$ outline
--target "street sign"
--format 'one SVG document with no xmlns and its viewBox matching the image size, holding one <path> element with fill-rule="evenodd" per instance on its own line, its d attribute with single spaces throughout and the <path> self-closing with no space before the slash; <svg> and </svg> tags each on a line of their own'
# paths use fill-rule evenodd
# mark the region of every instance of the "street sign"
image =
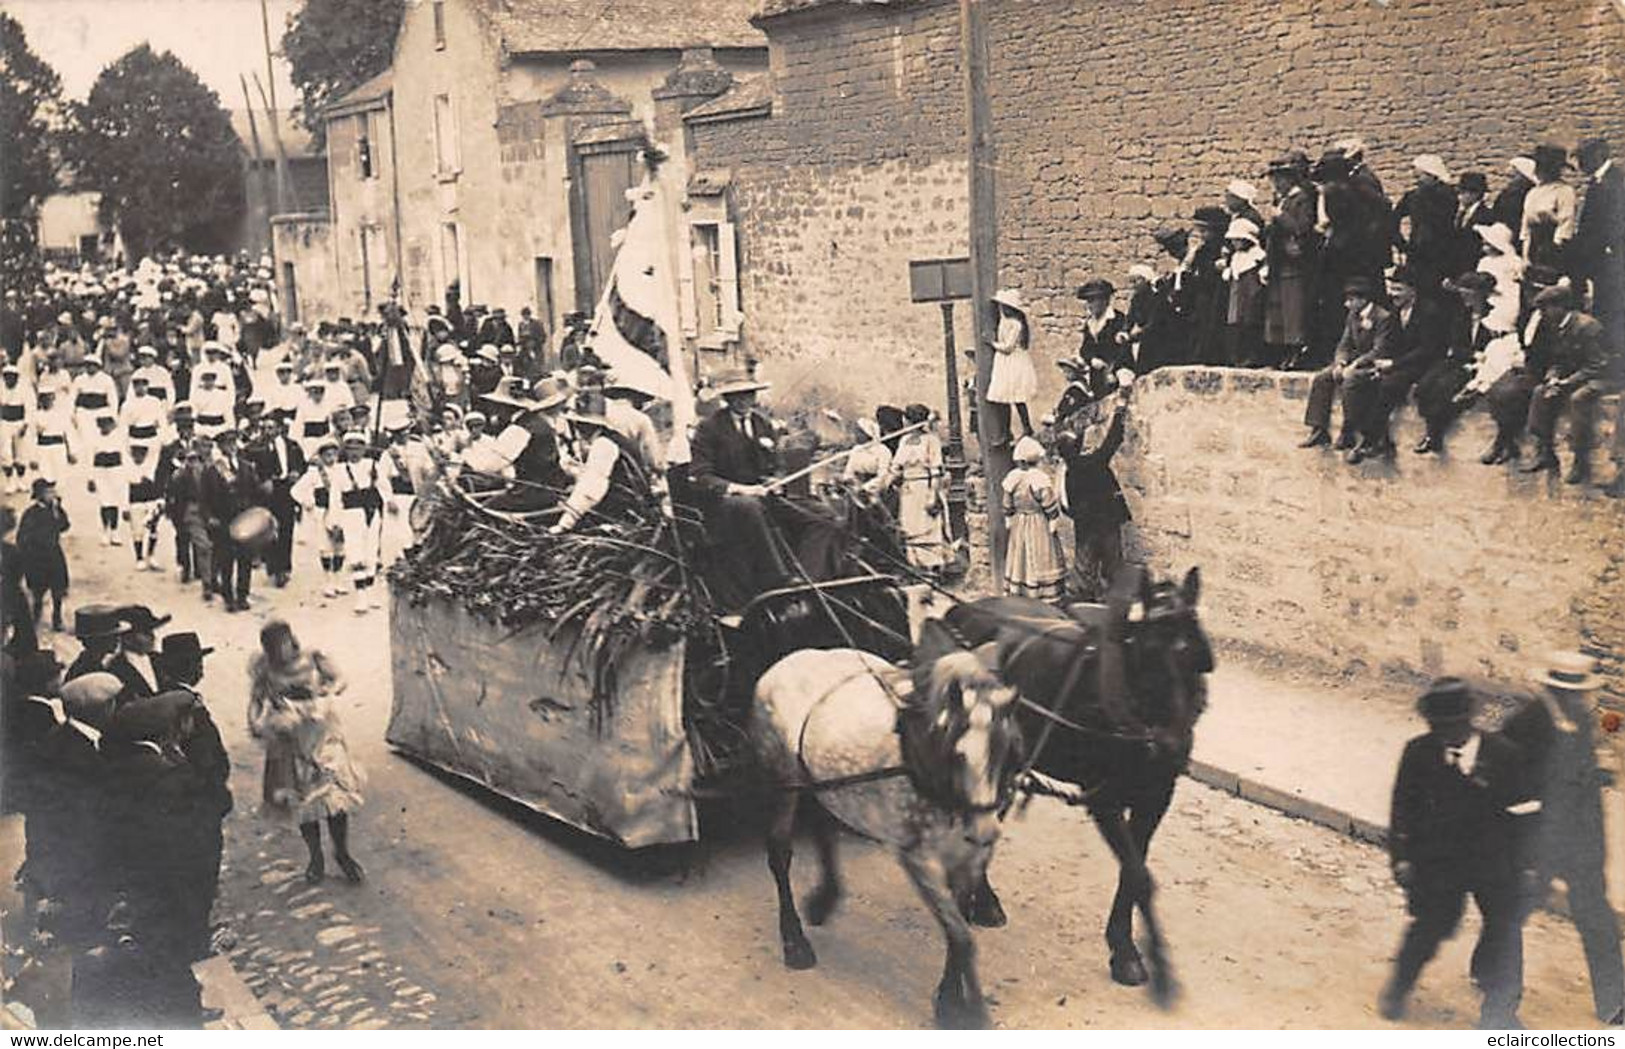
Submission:
<svg viewBox="0 0 1625 1049">
<path fill-rule="evenodd" d="M 910 261 L 909 266 L 911 301 L 918 303 L 943 302 L 967 299 L 972 297 L 971 269 L 969 257 Z"/>
</svg>

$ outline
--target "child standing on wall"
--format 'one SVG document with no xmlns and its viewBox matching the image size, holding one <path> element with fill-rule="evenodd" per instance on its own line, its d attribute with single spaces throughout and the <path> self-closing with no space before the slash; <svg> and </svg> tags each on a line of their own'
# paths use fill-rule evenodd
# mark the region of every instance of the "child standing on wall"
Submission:
<svg viewBox="0 0 1625 1049">
<path fill-rule="evenodd" d="M 1013 456 L 1016 465 L 1003 480 L 1003 505 L 1008 527 L 1005 567 L 1005 578 L 1010 594 L 1054 602 L 1060 598 L 1066 571 L 1065 560 L 1059 533 L 1063 524 L 1058 496 L 1052 480 L 1041 464 L 1045 454 L 1042 445 L 1030 436 L 1024 436 L 1015 446 Z"/>
</svg>

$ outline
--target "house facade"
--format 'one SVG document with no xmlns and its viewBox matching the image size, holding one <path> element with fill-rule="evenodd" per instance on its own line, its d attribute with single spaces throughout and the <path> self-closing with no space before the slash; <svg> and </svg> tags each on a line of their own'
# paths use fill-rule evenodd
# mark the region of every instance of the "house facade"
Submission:
<svg viewBox="0 0 1625 1049">
<path fill-rule="evenodd" d="M 1367 157 L 1394 199 L 1413 184 L 1412 156 L 1437 152 L 1457 171 L 1482 170 L 1498 188 L 1510 158 L 1549 140 L 1572 146 L 1583 136 L 1604 135 L 1625 150 L 1625 11 L 1613 0 L 1262 0 L 1216 5 L 1204 0 L 1111 0 L 1083 5 L 1034 0 L 980 0 L 987 24 L 999 283 L 1020 289 L 1031 307 L 1045 406 L 1063 385 L 1052 361 L 1073 353 L 1082 312 L 1074 288 L 1094 274 L 1124 285 L 1129 264 L 1156 261 L 1155 228 L 1187 223 L 1195 206 L 1217 203 L 1229 179 L 1250 178 L 1268 195 L 1263 165 L 1291 147 L 1317 156 L 1336 139 L 1357 134 L 1368 142 Z M 725 217 L 737 229 L 744 348 L 778 375 L 850 408 L 875 402 L 875 389 L 930 391 L 939 399 L 943 336 L 939 312 L 909 301 L 908 262 L 966 254 L 969 220 L 958 0 L 769 0 L 755 22 L 770 40 L 770 74 L 690 112 L 686 120 L 692 163 L 712 182 L 725 183 Z M 968 311 L 960 308 L 959 345 L 968 347 Z"/>
<path fill-rule="evenodd" d="M 727 91 L 738 78 L 766 70 L 765 37 L 748 21 L 756 0 L 728 0 L 700 5 L 654 0 L 604 6 L 558 0 L 409 0 L 390 72 L 339 100 L 328 112 L 331 276 L 340 286 L 327 297 L 352 316 L 369 312 L 399 283 L 399 297 L 414 311 L 441 302 L 454 285 L 463 305 L 533 309 L 552 327 L 570 310 L 591 311 L 602 293 L 615 250 L 610 240 L 630 212 L 624 193 L 641 179 L 640 153 L 653 145 L 666 155 L 658 170 L 670 200 L 681 203 L 691 170 L 681 123 L 682 113 Z M 314 280 L 319 260 L 293 260 L 297 280 Z M 692 273 L 692 252 L 673 250 L 673 266 Z M 705 240 L 705 266 L 724 249 Z M 718 326 L 693 323 L 694 332 L 713 334 Z M 667 221 L 676 232 L 683 217 L 674 212 Z M 707 278 L 704 286 L 715 298 L 717 281 Z M 737 329 L 737 310 L 725 315 Z"/>
</svg>

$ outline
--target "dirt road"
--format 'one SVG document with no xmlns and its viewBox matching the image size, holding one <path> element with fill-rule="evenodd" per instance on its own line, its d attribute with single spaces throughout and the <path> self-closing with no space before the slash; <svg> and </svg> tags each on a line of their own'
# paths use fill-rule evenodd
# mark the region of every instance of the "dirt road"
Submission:
<svg viewBox="0 0 1625 1049">
<path fill-rule="evenodd" d="M 811 972 L 787 972 L 779 958 L 772 884 L 758 843 L 745 829 L 711 826 L 703 846 L 630 857 L 396 756 L 382 741 L 390 694 L 386 612 L 354 616 L 348 597 L 321 604 L 308 550 L 289 590 L 257 586 L 252 611 L 230 616 L 166 574 L 135 573 L 131 552 L 96 545 L 93 512 L 77 492 L 68 502 L 77 528 L 68 552 L 76 577 L 71 602 L 143 600 L 216 647 L 203 687 L 233 756 L 237 809 L 228 820 L 227 864 L 216 914 L 238 933 L 232 961 L 284 1027 L 920 1027 L 930 1023 L 930 997 L 942 963 L 939 933 L 886 853 L 856 840 L 845 845 L 849 895 L 832 925 L 811 932 L 821 963 Z M 1183 994 L 1171 1011 L 1157 1011 L 1143 992 L 1114 986 L 1107 975 L 1102 930 L 1116 870 L 1083 814 L 1039 801 L 1009 827 L 992 873 L 1011 916 L 1010 927 L 980 934 L 981 970 L 997 1024 L 1012 1028 L 1383 1028 L 1372 1006 L 1402 927 L 1402 907 L 1380 852 L 1186 781 L 1153 852 L 1159 900 Z M 330 652 L 350 678 L 347 734 L 370 776 L 367 806 L 355 821 L 353 848 L 370 876 L 359 888 L 335 879 L 307 888 L 297 833 L 256 819 L 260 753 L 245 731 L 246 662 L 263 622 L 273 614 L 288 617 L 307 643 Z M 1525 1020 L 1531 1027 L 1594 1027 L 1579 942 L 1570 925 L 1541 915 L 1528 927 Z M 1476 1000 L 1464 975 L 1477 919 L 1424 974 L 1409 1025 L 1459 1028 L 1476 1019 Z M 809 849 L 797 865 L 798 885 L 812 883 Z"/>
</svg>

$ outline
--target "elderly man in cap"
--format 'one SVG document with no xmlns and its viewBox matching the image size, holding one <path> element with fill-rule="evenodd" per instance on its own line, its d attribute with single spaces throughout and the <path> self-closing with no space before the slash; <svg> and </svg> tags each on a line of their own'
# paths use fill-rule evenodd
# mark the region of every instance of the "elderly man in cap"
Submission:
<svg viewBox="0 0 1625 1049">
<path fill-rule="evenodd" d="M 1541 291 L 1533 300 L 1541 318 L 1528 356 L 1546 361 L 1546 373 L 1534 390 L 1529 406 L 1528 427 L 1538 443 L 1535 461 L 1523 469 L 1529 473 L 1560 470 L 1555 445 L 1556 426 L 1565 410 L 1569 415 L 1573 462 L 1565 480 L 1571 484 L 1584 484 L 1590 480 L 1597 400 L 1619 386 L 1619 360 L 1610 360 L 1604 330 L 1595 318 L 1576 309 L 1573 290 L 1560 285 Z"/>
<path fill-rule="evenodd" d="M 1587 960 L 1597 1018 L 1616 1027 L 1625 1022 L 1625 961 L 1622 957 L 1620 925 L 1605 891 L 1606 839 L 1601 789 L 1612 777 L 1597 766 L 1592 696 L 1605 685 L 1593 658 L 1577 651 L 1552 652 L 1531 676 L 1541 691 L 1505 721 L 1500 732 L 1523 748 L 1534 770 L 1527 795 L 1540 803 L 1534 853 L 1538 861 L 1538 878 L 1530 905 L 1538 904 L 1554 878 L 1565 882 L 1569 914 L 1580 935 Z"/>
<path fill-rule="evenodd" d="M 1521 747 L 1498 734 L 1480 732 L 1473 724 L 1475 697 L 1465 682 L 1449 677 L 1436 680 L 1417 705 L 1430 731 L 1409 741 L 1403 751 L 1393 792 L 1389 840 L 1393 878 L 1405 890 L 1411 920 L 1401 943 L 1391 978 L 1380 994 L 1379 1011 L 1385 1019 L 1401 1019 L 1422 969 L 1459 925 L 1467 895 L 1471 894 L 1484 922 L 1471 961 L 1471 977 L 1483 995 L 1479 1024 L 1485 1028 L 1518 1027 L 1517 1009 L 1522 996 L 1522 901 L 1533 859 L 1518 832 L 1518 812 L 1524 811 L 1528 763 Z"/>
<path fill-rule="evenodd" d="M 1311 448 L 1332 443 L 1330 433 L 1333 400 L 1342 390 L 1342 428 L 1334 448 L 1350 452 L 1350 462 L 1358 463 L 1367 454 L 1359 445 L 1358 428 L 1361 421 L 1358 402 L 1351 411 L 1349 383 L 1353 382 L 1358 391 L 1360 384 L 1374 381 L 1376 361 L 1391 358 L 1389 344 L 1393 337 L 1394 322 L 1391 312 L 1377 304 L 1377 287 L 1366 277 L 1348 278 L 1343 290 L 1347 319 L 1331 365 L 1316 374 L 1311 385 L 1304 418 L 1309 433 L 1299 446 Z"/>
</svg>

